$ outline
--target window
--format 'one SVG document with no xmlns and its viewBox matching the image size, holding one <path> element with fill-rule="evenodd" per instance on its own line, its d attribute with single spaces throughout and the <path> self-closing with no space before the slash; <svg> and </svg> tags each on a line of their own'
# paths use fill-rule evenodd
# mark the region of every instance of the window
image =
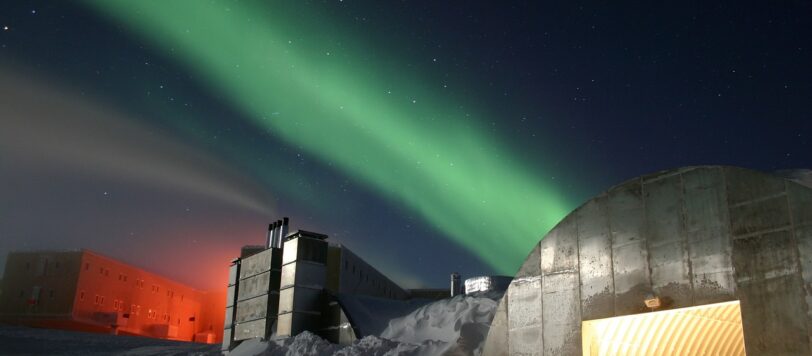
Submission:
<svg viewBox="0 0 812 356">
<path fill-rule="evenodd" d="M 84 301 L 85 292 L 84 291 L 80 291 L 79 297 L 80 301 Z"/>
<path fill-rule="evenodd" d="M 89 263 L 85 263 L 84 268 L 85 270 L 89 270 Z"/>
<path fill-rule="evenodd" d="M 102 267 L 101 266 L 99 270 L 100 274 L 104 274 L 104 268 Z"/>
<path fill-rule="evenodd" d="M 19 297 L 19 298 L 23 298 L 24 296 L 24 290 L 20 290 Z"/>
<path fill-rule="evenodd" d="M 52 299 L 54 298 L 54 291 L 52 288 L 49 293 L 49 298 Z"/>
<path fill-rule="evenodd" d="M 140 311 L 141 307 L 140 305 L 133 304 L 131 305 L 130 314 L 136 316 L 140 315 Z"/>
</svg>

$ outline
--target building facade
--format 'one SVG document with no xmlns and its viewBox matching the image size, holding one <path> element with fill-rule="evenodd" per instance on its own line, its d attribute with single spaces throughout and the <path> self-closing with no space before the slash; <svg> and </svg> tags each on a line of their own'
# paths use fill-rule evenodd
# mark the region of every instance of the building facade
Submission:
<svg viewBox="0 0 812 356">
<path fill-rule="evenodd" d="M 339 295 L 359 295 L 396 300 L 406 300 L 410 294 L 344 246 L 327 243 L 327 235 L 300 230 L 287 234 L 288 220 L 270 225 L 267 245 L 264 249 L 244 248 L 240 257 L 234 260 L 231 266 L 222 347 L 225 352 L 231 350 L 241 341 L 253 338 L 290 337 L 306 330 L 316 333 L 332 342 L 346 344 L 364 335 L 351 322 L 340 303 Z"/>
<path fill-rule="evenodd" d="M 143 336 L 167 339 L 213 343 L 220 341 L 223 322 L 221 310 L 225 300 L 225 292 L 203 292 L 190 287 L 91 251 L 85 249 L 76 251 L 11 252 L 7 259 L 0 298 L 0 320 L 9 323 L 42 327 Z"/>
<path fill-rule="evenodd" d="M 652 355 L 685 354 L 766 355 L 812 355 L 812 188 L 778 176 L 732 167 L 707 166 L 682 168 L 639 177 L 621 184 L 592 199 L 568 215 L 535 246 L 512 281 L 497 310 L 484 347 L 484 355 L 582 355 L 619 354 Z"/>
</svg>

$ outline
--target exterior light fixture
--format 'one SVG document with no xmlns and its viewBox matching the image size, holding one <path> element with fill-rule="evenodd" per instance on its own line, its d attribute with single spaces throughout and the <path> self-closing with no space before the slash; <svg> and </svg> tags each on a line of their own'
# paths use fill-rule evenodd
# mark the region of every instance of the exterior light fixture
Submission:
<svg viewBox="0 0 812 356">
<path fill-rule="evenodd" d="M 661 300 L 659 297 L 652 294 L 648 294 L 645 299 L 644 302 L 646 306 L 647 307 L 653 311 L 653 310 L 658 308 L 662 306 Z"/>
</svg>

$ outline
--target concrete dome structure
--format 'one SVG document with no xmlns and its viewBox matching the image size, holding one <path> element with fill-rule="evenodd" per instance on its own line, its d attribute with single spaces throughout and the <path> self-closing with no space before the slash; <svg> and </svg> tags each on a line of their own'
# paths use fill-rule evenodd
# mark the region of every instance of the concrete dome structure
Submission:
<svg viewBox="0 0 812 356">
<path fill-rule="evenodd" d="M 568 215 L 535 246 L 516 275 L 497 310 L 484 349 L 484 355 L 590 355 L 623 354 L 647 355 L 742 354 L 757 355 L 812 355 L 812 188 L 778 176 L 732 167 L 705 166 L 676 169 L 629 180 L 592 199 Z"/>
</svg>

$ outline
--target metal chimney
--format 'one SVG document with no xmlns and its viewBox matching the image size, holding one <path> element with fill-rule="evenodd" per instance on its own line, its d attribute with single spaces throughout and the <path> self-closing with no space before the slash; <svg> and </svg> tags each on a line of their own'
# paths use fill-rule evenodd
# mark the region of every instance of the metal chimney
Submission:
<svg viewBox="0 0 812 356">
<path fill-rule="evenodd" d="M 274 236 L 273 240 L 275 244 L 269 247 L 277 248 L 281 248 L 282 242 L 282 241 L 279 237 L 279 235 L 282 229 L 282 220 L 278 220 L 274 223 L 275 225 Z"/>
<path fill-rule="evenodd" d="M 282 225 L 280 220 L 277 220 L 274 224 L 273 238 L 274 242 L 274 246 L 271 247 L 278 248 L 280 245 L 280 241 L 278 237 L 278 235 Z"/>
<path fill-rule="evenodd" d="M 285 216 L 281 222 L 281 226 L 279 231 L 278 244 L 278 248 L 281 248 L 283 243 L 284 243 L 284 239 L 288 233 L 289 225 L 289 218 Z"/>
<path fill-rule="evenodd" d="M 274 235 L 275 227 L 275 223 L 271 223 L 273 224 L 269 224 L 266 242 L 266 247 L 269 248 L 274 246 L 275 242 L 275 233 Z"/>
</svg>

